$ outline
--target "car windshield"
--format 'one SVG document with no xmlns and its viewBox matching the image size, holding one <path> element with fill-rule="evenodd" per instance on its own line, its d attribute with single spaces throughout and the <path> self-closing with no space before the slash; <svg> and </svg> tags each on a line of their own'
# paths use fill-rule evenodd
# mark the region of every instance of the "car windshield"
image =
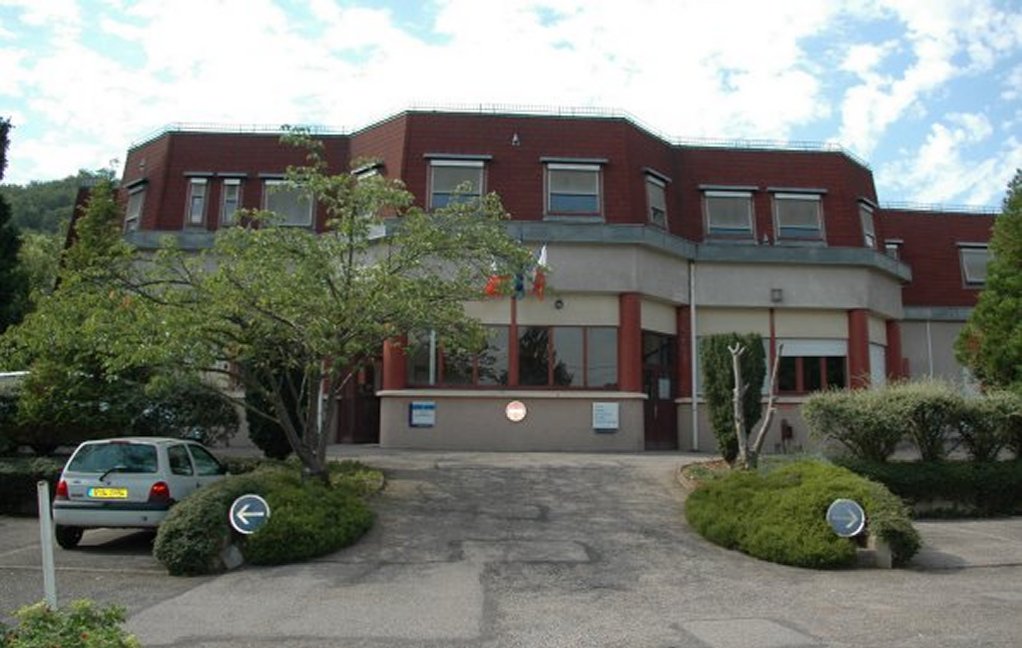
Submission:
<svg viewBox="0 0 1022 648">
<path fill-rule="evenodd" d="M 74 456 L 66 469 L 73 472 L 94 473 L 118 472 L 125 473 L 153 473 L 157 471 L 158 465 L 156 447 L 149 443 L 115 443 L 91 444 L 82 446 Z"/>
</svg>

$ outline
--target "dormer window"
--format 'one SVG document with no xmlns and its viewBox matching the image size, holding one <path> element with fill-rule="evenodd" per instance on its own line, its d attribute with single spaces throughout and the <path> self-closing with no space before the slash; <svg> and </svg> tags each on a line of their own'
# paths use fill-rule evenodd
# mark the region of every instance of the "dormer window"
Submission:
<svg viewBox="0 0 1022 648">
<path fill-rule="evenodd" d="M 733 239 L 754 240 L 753 219 L 752 191 L 714 190 L 704 190 L 704 207 L 706 223 L 706 233 L 708 237 Z"/>
<path fill-rule="evenodd" d="M 477 199 L 482 195 L 484 178 L 484 161 L 480 159 L 445 159 L 439 158 L 430 160 L 430 178 L 429 209 L 436 209 L 443 208 L 454 202 L 467 202 Z"/>
<path fill-rule="evenodd" d="M 964 284 L 968 287 L 981 288 L 985 285 L 987 274 L 987 266 L 990 259 L 989 248 L 984 244 L 958 243 L 963 280 Z"/>
<path fill-rule="evenodd" d="M 775 228 L 775 236 L 778 241 L 823 241 L 823 231 L 821 200 L 821 195 L 814 193 L 775 193 L 773 197 Z"/>
<path fill-rule="evenodd" d="M 547 216 L 591 217 L 602 218 L 601 175 L 601 164 L 604 160 L 588 160 L 575 162 L 566 160 L 542 159 L 546 166 L 546 200 L 545 211 Z"/>
<path fill-rule="evenodd" d="M 867 248 L 875 249 L 877 241 L 876 236 L 874 222 L 874 211 L 869 205 L 859 202 L 859 210 L 860 220 L 863 234 L 864 244 Z"/>
<path fill-rule="evenodd" d="M 203 225 L 205 216 L 207 185 L 207 179 L 203 177 L 193 177 L 189 179 L 188 197 L 186 211 L 186 225 L 190 227 L 199 227 Z"/>
<path fill-rule="evenodd" d="M 664 176 L 647 169 L 645 175 L 645 181 L 647 201 L 648 217 L 649 222 L 657 226 L 665 229 L 668 227 L 667 220 L 667 211 L 666 188 L 668 180 Z"/>
</svg>

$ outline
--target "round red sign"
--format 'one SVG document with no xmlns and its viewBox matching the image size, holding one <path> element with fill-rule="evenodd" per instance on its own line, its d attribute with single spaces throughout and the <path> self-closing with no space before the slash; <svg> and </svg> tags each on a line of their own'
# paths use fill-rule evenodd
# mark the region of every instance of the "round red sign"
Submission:
<svg viewBox="0 0 1022 648">
<path fill-rule="evenodd" d="M 505 412 L 507 419 L 512 422 L 520 422 L 527 416 L 527 409 L 524 403 L 520 401 L 512 401 L 506 405 Z"/>
</svg>

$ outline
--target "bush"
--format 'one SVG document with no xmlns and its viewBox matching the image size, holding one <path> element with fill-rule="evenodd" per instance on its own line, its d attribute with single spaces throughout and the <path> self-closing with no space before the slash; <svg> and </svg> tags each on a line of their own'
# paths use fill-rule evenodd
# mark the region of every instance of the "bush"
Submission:
<svg viewBox="0 0 1022 648">
<path fill-rule="evenodd" d="M 1007 445 L 1010 435 L 1009 428 L 1014 398 L 1009 394 L 1002 392 L 989 394 L 983 398 L 965 400 L 958 422 L 957 429 L 962 444 L 973 460 L 982 462 L 995 461 L 1003 448 Z M 1019 415 L 1022 419 L 1022 410 Z"/>
<path fill-rule="evenodd" d="M 802 407 L 802 414 L 813 436 L 818 439 L 838 441 L 855 457 L 877 461 L 884 461 L 893 454 L 904 434 L 904 427 L 898 413 L 885 396 L 884 390 L 836 390 L 814 393 Z"/>
<path fill-rule="evenodd" d="M 372 525 L 373 515 L 363 501 L 346 488 L 339 488 L 324 484 L 316 479 L 301 483 L 297 481 L 270 489 L 265 496 L 273 513 L 264 526 L 246 539 L 242 551 L 246 559 L 254 564 L 271 565 L 299 561 L 329 553 L 351 544 L 365 533 Z"/>
<path fill-rule="evenodd" d="M 11 458 L 0 460 L 0 514 L 15 515 L 38 515 L 37 482 L 43 480 L 49 482 L 51 501 L 64 463 L 62 460 L 43 457 L 32 457 L 30 458 Z"/>
<path fill-rule="evenodd" d="M 993 392 L 988 395 L 996 404 L 992 406 L 997 412 L 996 416 L 1001 417 L 1002 428 L 1001 433 L 1006 445 L 1012 452 L 1016 459 L 1022 459 L 1022 384 L 1014 391 L 1003 391 Z"/>
<path fill-rule="evenodd" d="M 174 507 L 159 529 L 154 546 L 154 555 L 174 575 L 198 575 L 218 572 L 224 569 L 221 553 L 234 540 L 247 560 L 260 564 L 277 564 L 302 560 L 334 551 L 354 542 L 372 525 L 372 513 L 358 497 L 359 491 L 375 475 L 379 482 L 379 473 L 355 462 L 331 464 L 331 487 L 317 480 L 302 481 L 297 470 L 279 462 L 268 462 L 251 472 L 230 476 L 197 492 Z M 268 501 L 272 515 L 263 528 L 249 536 L 236 538 L 228 523 L 229 506 L 239 495 L 256 493 Z"/>
<path fill-rule="evenodd" d="M 125 619 L 124 609 L 116 606 L 97 608 L 89 600 L 76 600 L 66 609 L 52 610 L 43 602 L 21 608 L 15 615 L 20 622 L 18 626 L 5 632 L 0 627 L 0 646 L 7 648 L 45 648 L 58 646 L 62 648 L 134 648 L 142 646 L 137 638 L 120 628 Z"/>
<path fill-rule="evenodd" d="M 884 484 L 889 490 L 912 506 L 927 507 L 927 514 L 946 516 L 1007 515 L 1022 513 L 1022 461 L 982 462 L 896 462 L 883 463 L 843 458 L 837 460 L 840 464 L 865 477 Z"/>
<path fill-rule="evenodd" d="M 779 563 L 812 568 L 832 568 L 852 565 L 855 561 L 856 545 L 854 540 L 837 536 L 826 522 L 826 510 L 835 499 L 846 498 L 858 501 L 866 511 L 869 532 L 889 543 L 896 564 L 904 564 L 918 551 L 920 540 L 902 503 L 881 485 L 867 480 L 843 468 L 815 460 L 802 460 L 777 469 L 766 475 L 755 472 L 739 471 L 701 485 L 686 500 L 686 516 L 690 524 L 708 540 L 725 547 L 739 550 L 761 559 Z"/>
<path fill-rule="evenodd" d="M 740 369 L 747 388 L 742 400 L 746 436 L 762 415 L 762 389 L 766 371 L 765 351 L 761 335 L 755 334 L 740 335 L 733 333 L 708 336 L 702 340 L 700 352 L 700 358 L 703 368 L 703 387 L 708 408 L 711 426 L 716 437 L 720 453 L 728 463 L 733 463 L 738 453 L 738 442 L 735 431 L 735 422 L 733 402 L 734 376 L 732 357 L 728 347 L 740 343 L 747 351 L 740 357 Z"/>
<path fill-rule="evenodd" d="M 904 435 L 914 443 L 924 461 L 938 461 L 947 457 L 949 450 L 948 440 L 952 430 L 957 427 L 962 417 L 966 401 L 950 384 L 937 380 L 921 380 L 893 384 L 879 390 L 880 397 L 888 402 L 905 426 Z"/>
</svg>

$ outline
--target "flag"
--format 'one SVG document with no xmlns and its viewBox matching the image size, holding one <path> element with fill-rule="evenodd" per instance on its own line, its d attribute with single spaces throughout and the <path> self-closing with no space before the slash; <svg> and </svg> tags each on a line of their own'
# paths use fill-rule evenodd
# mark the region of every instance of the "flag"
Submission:
<svg viewBox="0 0 1022 648">
<path fill-rule="evenodd" d="M 507 276 L 497 274 L 497 265 L 495 261 L 491 263 L 491 272 L 484 289 L 484 294 L 489 297 L 498 297 L 502 294 L 505 281 L 507 280 Z"/>
<path fill-rule="evenodd" d="M 545 243 L 540 250 L 532 275 L 532 291 L 539 300 L 543 300 L 546 282 L 545 272 L 547 267 L 547 247 Z"/>
</svg>

